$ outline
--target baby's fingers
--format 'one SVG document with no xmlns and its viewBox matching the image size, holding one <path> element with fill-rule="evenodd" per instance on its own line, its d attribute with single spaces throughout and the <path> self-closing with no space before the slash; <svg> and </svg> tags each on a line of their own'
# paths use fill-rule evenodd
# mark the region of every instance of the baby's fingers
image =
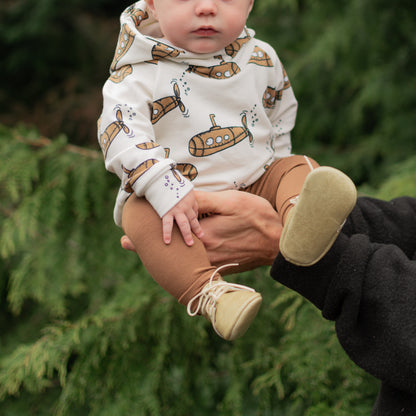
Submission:
<svg viewBox="0 0 416 416">
<path fill-rule="evenodd" d="M 178 227 L 182 235 L 183 239 L 188 246 L 193 246 L 194 242 L 191 229 L 191 225 L 186 215 L 182 214 L 183 215 L 178 215 L 175 219 Z"/>
<path fill-rule="evenodd" d="M 163 240 L 165 244 L 170 244 L 172 235 L 172 231 L 173 227 L 174 217 L 169 215 L 165 215 L 162 219 L 162 226 Z"/>
</svg>

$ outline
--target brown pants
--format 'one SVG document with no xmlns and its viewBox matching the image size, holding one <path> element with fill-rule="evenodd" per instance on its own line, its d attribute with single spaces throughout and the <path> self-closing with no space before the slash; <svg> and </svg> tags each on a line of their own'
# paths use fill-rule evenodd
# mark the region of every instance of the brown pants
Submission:
<svg viewBox="0 0 416 416">
<path fill-rule="evenodd" d="M 124 231 L 133 243 L 142 262 L 157 283 L 181 303 L 186 305 L 208 282 L 216 268 L 210 264 L 203 243 L 194 236 L 195 244 L 190 247 L 185 244 L 178 228 L 174 226 L 171 244 L 167 245 L 162 241 L 162 221 L 149 203 L 143 198 L 131 197 L 127 201 L 123 210 L 122 223 Z M 246 189 L 246 191 L 260 196 L 268 200 L 280 215 L 284 224 L 288 209 L 293 204 L 289 201 L 299 195 L 305 179 L 309 172 L 318 166 L 315 161 L 305 156 L 292 156 L 280 159 L 273 163 L 260 179 Z"/>
</svg>

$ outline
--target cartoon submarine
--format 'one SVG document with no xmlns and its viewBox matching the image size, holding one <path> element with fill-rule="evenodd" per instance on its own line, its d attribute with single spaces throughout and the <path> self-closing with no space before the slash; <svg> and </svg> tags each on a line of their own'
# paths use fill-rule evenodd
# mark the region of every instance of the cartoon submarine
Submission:
<svg viewBox="0 0 416 416">
<path fill-rule="evenodd" d="M 134 42 L 135 36 L 134 32 L 129 28 L 127 24 L 123 24 L 119 37 L 118 42 L 113 60 L 111 64 L 111 70 L 114 71 L 118 68 L 118 65 L 120 61 L 128 51 Z"/>
<path fill-rule="evenodd" d="M 151 120 L 152 124 L 157 123 L 164 115 L 178 107 L 183 114 L 186 110 L 186 109 L 180 98 L 180 91 L 176 82 L 173 86 L 173 90 L 174 94 L 173 96 L 168 96 L 153 102 L 151 110 Z"/>
<path fill-rule="evenodd" d="M 257 65 L 267 67 L 273 67 L 273 64 L 271 59 L 269 55 L 264 50 L 257 46 L 256 46 L 248 63 L 256 64 Z"/>
<path fill-rule="evenodd" d="M 170 57 L 174 58 L 179 56 L 182 53 L 184 53 L 184 51 L 172 47 L 172 46 L 159 42 L 157 42 L 153 47 L 151 52 L 152 54 L 152 60 L 146 61 L 147 63 L 156 64 L 157 64 L 159 60 L 162 60 Z"/>
<path fill-rule="evenodd" d="M 196 167 L 193 165 L 189 163 L 177 163 L 175 167 L 178 171 L 182 173 L 182 175 L 189 179 L 191 181 L 195 180 L 198 175 L 198 171 Z"/>
<path fill-rule="evenodd" d="M 113 72 L 111 76 L 110 75 L 109 80 L 115 83 L 119 83 L 123 81 L 126 77 L 132 74 L 133 70 L 132 65 L 128 64 Z"/>
<path fill-rule="evenodd" d="M 227 79 L 237 74 L 241 71 L 238 65 L 234 62 L 222 62 L 218 65 L 207 67 L 191 65 L 186 69 L 187 72 L 196 74 L 206 78 L 217 79 Z"/>
<path fill-rule="evenodd" d="M 215 120 L 215 115 L 211 113 L 210 117 L 212 125 L 210 130 L 196 135 L 190 139 L 188 148 L 191 155 L 198 157 L 202 157 L 212 155 L 231 147 L 248 137 L 251 144 L 253 141 L 253 137 L 247 126 L 247 118 L 245 114 L 242 117 L 242 122 L 243 126 L 231 127 L 222 128 L 222 127 L 216 125 Z"/>
<path fill-rule="evenodd" d="M 251 38 L 246 29 L 246 35 L 244 38 L 240 38 L 236 40 L 232 43 L 228 45 L 225 49 L 226 54 L 231 57 L 235 57 L 243 45 L 251 40 Z"/>
<path fill-rule="evenodd" d="M 138 165 L 135 169 L 129 170 L 124 167 L 125 166 L 122 167 L 124 172 L 128 175 L 128 180 L 124 186 L 124 190 L 129 193 L 130 193 L 134 192 L 133 187 L 134 183 L 148 170 L 158 162 L 156 159 L 149 159 Z"/>
<path fill-rule="evenodd" d="M 149 16 L 147 12 L 141 9 L 137 9 L 135 8 L 135 4 L 133 4 L 126 10 L 126 14 L 131 17 L 136 27 L 138 28 L 143 21 L 147 19 L 148 19 Z"/>
<path fill-rule="evenodd" d="M 112 122 L 105 130 L 100 136 L 100 145 L 105 158 L 106 157 L 110 146 L 118 134 L 123 130 L 127 134 L 131 133 L 129 127 L 124 123 L 122 113 L 120 109 L 117 109 L 116 114 L 117 121 Z"/>
<path fill-rule="evenodd" d="M 193 165 L 189 163 L 176 163 L 176 164 L 174 168 L 191 181 L 195 180 L 198 175 L 198 171 L 196 167 Z M 169 158 L 170 153 L 170 149 L 169 148 L 165 148 L 165 158 Z"/>
</svg>

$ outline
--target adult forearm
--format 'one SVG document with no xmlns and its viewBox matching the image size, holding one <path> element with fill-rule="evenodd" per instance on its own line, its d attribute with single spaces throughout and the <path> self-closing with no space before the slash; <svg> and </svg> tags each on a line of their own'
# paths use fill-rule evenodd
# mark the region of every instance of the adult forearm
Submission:
<svg viewBox="0 0 416 416">
<path fill-rule="evenodd" d="M 298 267 L 287 262 L 279 255 L 271 270 L 272 276 L 281 283 L 296 291 L 316 305 L 326 319 L 335 321 L 337 333 L 340 343 L 353 361 L 369 373 L 400 390 L 410 393 L 416 393 L 416 347 L 414 343 L 414 337 L 416 333 L 416 301 L 416 262 L 408 258 L 397 246 L 372 243 L 365 234 L 356 234 L 351 237 L 341 234 L 331 250 L 322 260 L 312 267 Z"/>
</svg>

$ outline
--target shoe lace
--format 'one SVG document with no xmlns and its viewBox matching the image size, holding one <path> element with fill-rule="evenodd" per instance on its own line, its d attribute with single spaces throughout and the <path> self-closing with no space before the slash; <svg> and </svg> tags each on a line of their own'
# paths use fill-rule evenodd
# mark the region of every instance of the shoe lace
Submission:
<svg viewBox="0 0 416 416">
<path fill-rule="evenodd" d="M 294 198 L 292 198 L 289 200 L 290 204 L 295 205 L 296 205 L 299 199 L 299 195 L 295 196 Z"/>
<path fill-rule="evenodd" d="M 215 331 L 220 335 L 215 327 L 216 309 L 217 300 L 225 293 L 240 290 L 248 290 L 254 292 L 256 291 L 249 287 L 243 285 L 231 283 L 224 281 L 213 280 L 214 276 L 222 269 L 233 266 L 238 266 L 238 263 L 233 263 L 218 267 L 212 274 L 209 281 L 200 292 L 189 301 L 187 305 L 187 311 L 188 315 L 193 316 L 197 315 L 202 311 L 210 316 L 212 325 Z M 194 307 L 195 301 L 197 303 L 195 309 Z"/>
</svg>

